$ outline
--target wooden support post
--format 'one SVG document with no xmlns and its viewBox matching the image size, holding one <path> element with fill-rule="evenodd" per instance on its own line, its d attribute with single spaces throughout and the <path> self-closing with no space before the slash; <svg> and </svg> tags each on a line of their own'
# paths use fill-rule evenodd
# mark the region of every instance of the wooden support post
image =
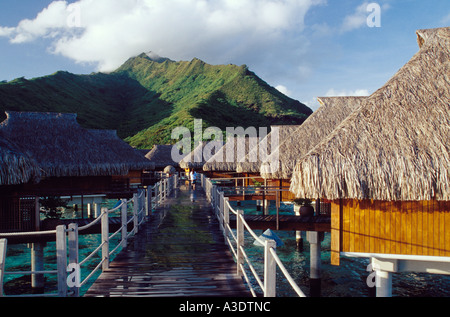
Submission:
<svg viewBox="0 0 450 317">
<path fill-rule="evenodd" d="M 45 242 L 36 242 L 31 244 L 31 271 L 44 271 L 44 252 Z M 34 293 L 38 294 L 43 292 L 44 290 L 45 279 L 43 274 L 37 273 L 39 274 L 31 274 L 31 282 Z"/>
<path fill-rule="evenodd" d="M 75 275 L 75 280 L 74 287 L 71 288 L 73 298 L 74 297 L 79 297 L 80 293 L 79 291 L 80 287 L 79 285 L 80 281 L 79 268 L 79 242 L 78 227 L 78 223 L 68 225 L 68 237 L 69 259 L 69 266 L 73 269 L 78 270 L 78 272 L 70 272 Z"/>
<path fill-rule="evenodd" d="M 152 210 L 153 208 L 152 204 L 153 188 L 154 187 L 151 186 L 147 187 L 147 197 L 146 195 L 147 201 L 147 211 L 146 215 L 149 216 L 152 214 Z"/>
<path fill-rule="evenodd" d="M 127 212 L 128 206 L 126 202 L 126 200 L 121 200 L 123 201 L 123 204 L 121 210 L 121 226 L 122 224 L 121 240 L 122 248 L 125 249 L 127 248 Z"/>
<path fill-rule="evenodd" d="M 273 240 L 265 240 L 264 263 L 264 297 L 276 297 L 276 262 L 270 250 L 276 248 L 276 242 Z"/>
<path fill-rule="evenodd" d="M 139 220 L 138 222 L 139 203 L 138 194 L 134 194 L 133 197 L 133 228 L 134 234 L 137 234 L 138 232 L 138 226 Z"/>
<path fill-rule="evenodd" d="M 0 297 L 2 297 L 4 296 L 3 287 L 3 283 L 5 266 L 6 258 L 7 244 L 7 240 L 5 239 L 0 239 Z"/>
<path fill-rule="evenodd" d="M 244 224 L 242 218 L 244 214 L 244 210 L 237 210 L 237 247 L 236 245 L 237 251 L 236 249 L 237 257 L 236 261 L 237 267 L 237 275 L 239 276 L 243 276 L 243 272 L 241 272 L 241 266 L 244 262 L 244 256 L 242 250 L 244 246 Z"/>
<path fill-rule="evenodd" d="M 331 264 L 334 265 L 339 266 L 340 264 L 341 241 L 341 237 L 342 209 L 342 200 L 337 200 L 332 202 L 331 207 Z"/>
<path fill-rule="evenodd" d="M 324 238 L 323 232 L 307 232 L 307 239 L 310 244 L 310 292 L 312 297 L 320 297 L 321 291 L 321 243 Z"/>
<path fill-rule="evenodd" d="M 224 213 L 223 218 L 224 222 L 223 227 L 224 225 L 224 232 L 225 244 L 227 244 L 228 231 L 228 227 L 230 222 L 229 215 L 229 206 L 228 201 L 229 203 L 229 199 L 228 197 L 224 197 Z"/>
<path fill-rule="evenodd" d="M 108 209 L 106 208 L 102 208 L 101 228 L 102 244 L 103 244 L 102 249 L 102 270 L 104 271 L 108 269 L 109 267 L 109 216 L 107 211 Z"/>
<path fill-rule="evenodd" d="M 101 213 L 101 205 L 98 203 L 94 203 L 94 218 L 97 219 Z"/>
<path fill-rule="evenodd" d="M 57 269 L 58 273 L 57 275 L 58 293 L 58 297 L 67 297 L 67 254 L 66 231 L 66 225 L 61 225 L 56 228 L 56 247 L 57 265 Z"/>
</svg>

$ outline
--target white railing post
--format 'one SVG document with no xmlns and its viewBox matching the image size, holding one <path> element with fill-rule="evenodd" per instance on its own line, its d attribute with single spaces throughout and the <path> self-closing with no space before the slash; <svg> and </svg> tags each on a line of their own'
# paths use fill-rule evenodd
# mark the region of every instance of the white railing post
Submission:
<svg viewBox="0 0 450 317">
<path fill-rule="evenodd" d="M 241 272 L 241 266 L 244 262 L 244 256 L 242 250 L 244 246 L 244 227 L 243 218 L 244 212 L 243 210 L 239 210 L 238 209 L 236 218 L 237 224 L 236 223 L 237 233 L 237 244 L 236 248 L 237 248 L 236 252 L 237 258 L 236 260 L 237 264 L 237 275 L 239 276 L 243 276 L 243 272 Z"/>
<path fill-rule="evenodd" d="M 66 231 L 66 225 L 61 225 L 56 227 L 56 249 L 57 265 L 57 269 L 58 275 L 57 273 L 58 295 L 60 297 L 67 297 L 67 254 Z"/>
<path fill-rule="evenodd" d="M 5 266 L 6 258 L 7 244 L 7 240 L 5 239 L 0 239 L 0 297 L 2 297 L 4 296 L 3 289 L 3 285 Z"/>
<path fill-rule="evenodd" d="M 103 260 L 102 267 L 103 272 L 109 268 L 109 222 L 108 209 L 106 208 L 102 208 L 101 228 L 102 244 L 102 262 Z"/>
<path fill-rule="evenodd" d="M 134 194 L 133 197 L 133 230 L 134 234 L 138 233 L 138 213 L 139 209 L 138 194 Z"/>
<path fill-rule="evenodd" d="M 227 243 L 226 240 L 228 236 L 228 229 L 230 221 L 229 218 L 229 214 L 230 214 L 229 210 L 229 206 L 228 201 L 229 203 L 229 197 L 224 197 L 224 204 L 223 217 L 224 225 L 223 223 L 224 231 L 223 233 L 225 238 L 225 243 Z"/>
<path fill-rule="evenodd" d="M 276 262 L 273 256 L 270 251 L 272 248 L 275 249 L 277 243 L 273 240 L 265 240 L 264 263 L 264 297 L 276 297 Z"/>
<path fill-rule="evenodd" d="M 74 287 L 71 288 L 73 298 L 74 297 L 79 297 L 79 277 L 80 279 L 79 272 L 79 241 L 78 228 L 78 224 L 73 223 L 68 226 L 68 237 L 69 259 L 69 267 L 75 271 L 70 273 L 74 275 L 75 279 Z"/>
<path fill-rule="evenodd" d="M 153 205 L 152 201 L 153 197 L 153 186 L 149 186 L 148 188 L 147 186 L 147 216 L 150 216 L 152 213 Z"/>
<path fill-rule="evenodd" d="M 224 231 L 224 201 L 224 193 L 222 192 L 220 192 L 219 197 L 219 218 L 220 226 L 222 227 L 222 231 Z"/>
<path fill-rule="evenodd" d="M 127 245 L 127 213 L 128 205 L 125 199 L 121 201 L 123 202 L 123 204 L 121 208 L 121 229 L 122 227 L 121 240 L 122 248 L 125 249 L 126 249 Z"/>
</svg>

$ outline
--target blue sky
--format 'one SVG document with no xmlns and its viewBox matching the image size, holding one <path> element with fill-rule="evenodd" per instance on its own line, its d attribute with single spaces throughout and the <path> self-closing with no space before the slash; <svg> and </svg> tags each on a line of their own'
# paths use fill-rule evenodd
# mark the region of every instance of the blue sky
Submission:
<svg viewBox="0 0 450 317">
<path fill-rule="evenodd" d="M 176 60 L 191 60 L 194 56 L 212 64 L 245 64 L 263 79 L 288 95 L 317 109 L 316 97 L 339 95 L 369 95 L 379 88 L 397 72 L 418 50 L 415 31 L 419 29 L 450 26 L 450 0 L 389 0 L 371 1 L 349 0 L 89 0 L 56 1 L 45 0 L 1 0 L 0 5 L 0 80 L 11 80 L 18 77 L 32 78 L 51 74 L 62 69 L 79 75 L 99 71 L 106 72 L 114 70 L 130 57 L 148 51 Z M 367 19 L 374 22 L 380 21 L 380 27 L 369 27 Z M 368 10 L 370 4 L 375 4 L 379 11 Z"/>
</svg>

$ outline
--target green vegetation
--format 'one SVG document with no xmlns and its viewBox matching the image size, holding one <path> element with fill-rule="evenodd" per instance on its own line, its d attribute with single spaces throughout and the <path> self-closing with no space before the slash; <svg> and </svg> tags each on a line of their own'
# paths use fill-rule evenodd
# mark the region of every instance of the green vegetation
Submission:
<svg viewBox="0 0 450 317">
<path fill-rule="evenodd" d="M 70 112 L 78 114 L 78 122 L 86 128 L 109 129 L 117 130 L 119 136 L 125 139 L 132 145 L 139 148 L 150 148 L 155 144 L 168 144 L 176 142 L 170 138 L 172 129 L 178 126 L 184 126 L 193 130 L 193 118 L 202 119 L 205 126 L 216 126 L 220 128 L 243 126 L 267 127 L 277 124 L 301 124 L 312 112 L 309 108 L 297 101 L 287 97 L 263 81 L 245 66 L 227 65 L 211 66 L 198 59 L 178 62 L 163 58 L 153 60 L 144 53 L 129 60 L 111 74 L 95 73 L 88 75 L 76 75 L 66 72 L 58 72 L 52 75 L 29 80 L 21 78 L 6 83 L 0 82 L 0 120 L 5 118 L 4 111 Z"/>
</svg>

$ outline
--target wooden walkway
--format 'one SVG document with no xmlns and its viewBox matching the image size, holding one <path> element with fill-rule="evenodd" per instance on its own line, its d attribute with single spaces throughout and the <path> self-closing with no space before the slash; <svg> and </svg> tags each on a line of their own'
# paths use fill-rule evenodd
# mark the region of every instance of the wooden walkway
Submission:
<svg viewBox="0 0 450 317">
<path fill-rule="evenodd" d="M 84 297 L 249 297 L 250 293 L 241 278 L 236 276 L 236 265 L 220 231 L 218 223 L 206 198 L 203 190 L 199 185 L 195 191 L 190 190 L 188 186 L 183 185 L 161 207 L 156 210 L 145 225 L 141 227 L 139 232 L 129 243 L 127 249 L 121 252 L 110 265 L 109 270 L 103 272 L 86 293 Z"/>
</svg>

